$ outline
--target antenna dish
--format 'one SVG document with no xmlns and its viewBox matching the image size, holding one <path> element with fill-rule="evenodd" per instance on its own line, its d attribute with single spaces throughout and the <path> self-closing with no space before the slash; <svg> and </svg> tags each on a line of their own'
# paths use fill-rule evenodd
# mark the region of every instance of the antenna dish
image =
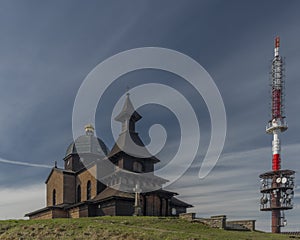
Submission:
<svg viewBox="0 0 300 240">
<path fill-rule="evenodd" d="M 265 204 L 269 201 L 268 200 L 267 196 L 265 196 L 261 198 L 261 204 Z"/>
<path fill-rule="evenodd" d="M 285 194 L 283 194 L 283 198 L 286 199 L 287 197 L 287 195 Z"/>
<path fill-rule="evenodd" d="M 287 178 L 285 177 L 283 177 L 281 181 L 284 185 L 287 181 Z"/>
<path fill-rule="evenodd" d="M 286 194 L 291 194 L 292 192 L 292 190 L 291 189 L 287 189 L 286 192 Z"/>
<path fill-rule="evenodd" d="M 284 219 L 283 224 L 285 227 L 287 225 L 287 221 L 288 220 Z"/>
<path fill-rule="evenodd" d="M 281 182 L 281 178 L 280 177 L 276 179 L 276 183 L 280 183 Z"/>
</svg>

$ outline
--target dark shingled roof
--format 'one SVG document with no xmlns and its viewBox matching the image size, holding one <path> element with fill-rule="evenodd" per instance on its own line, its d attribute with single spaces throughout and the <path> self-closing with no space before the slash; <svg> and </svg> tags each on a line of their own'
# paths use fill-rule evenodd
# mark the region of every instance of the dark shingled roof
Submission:
<svg viewBox="0 0 300 240">
<path fill-rule="evenodd" d="M 135 198 L 133 193 L 130 193 L 119 191 L 115 189 L 107 187 L 107 188 L 100 193 L 94 198 L 91 200 L 94 202 L 100 201 L 106 199 L 113 197 L 128 198 L 133 199 Z"/>
<path fill-rule="evenodd" d="M 126 120 L 126 119 L 130 119 L 135 122 L 141 119 L 142 118 L 140 114 L 137 112 L 136 112 L 134 107 L 129 97 L 129 92 L 128 94 L 127 92 L 126 97 L 123 107 L 121 111 L 115 118 L 116 121 L 122 122 Z"/>
<path fill-rule="evenodd" d="M 193 207 L 193 205 L 191 205 L 180 200 L 174 197 L 172 197 L 171 200 L 171 204 L 173 204 L 175 206 L 187 207 L 188 208 Z"/>
<path fill-rule="evenodd" d="M 152 156 L 151 155 L 148 150 L 144 145 L 142 141 L 139 137 L 137 133 L 126 131 L 127 132 L 122 132 L 116 142 L 112 149 L 108 155 L 109 159 L 110 158 L 119 153 L 122 152 L 126 153 L 126 154 L 131 156 L 143 158 L 146 156 L 151 156 L 147 158 L 150 160 L 150 159 L 155 162 L 159 162 L 159 161 L 156 157 Z M 137 149 L 132 146 L 132 141 L 141 147 Z"/>
<path fill-rule="evenodd" d="M 108 154 L 108 149 L 104 142 L 100 139 L 92 135 L 84 135 L 79 137 L 73 142 L 69 145 L 66 152 L 66 156 L 67 156 L 71 154 L 90 153 L 98 154 L 104 157 Z"/>
<path fill-rule="evenodd" d="M 134 126 L 135 122 L 136 122 L 142 118 L 140 114 L 136 112 L 134 107 L 131 101 L 128 93 L 127 93 L 124 105 L 121 111 L 115 118 L 116 121 L 122 122 L 123 126 L 128 119 L 130 122 L 126 130 L 123 129 L 111 151 L 109 152 L 108 157 L 111 158 L 121 152 L 125 153 L 131 156 L 141 158 L 147 158 L 155 162 L 160 162 L 157 158 L 151 155 L 148 150 L 145 146 L 143 142 L 135 131 Z M 138 145 L 140 147 L 134 147 Z"/>
</svg>

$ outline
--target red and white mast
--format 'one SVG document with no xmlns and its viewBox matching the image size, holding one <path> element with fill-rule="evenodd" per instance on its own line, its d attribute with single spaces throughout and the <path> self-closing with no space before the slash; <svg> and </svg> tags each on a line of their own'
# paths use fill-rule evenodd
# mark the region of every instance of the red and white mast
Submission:
<svg viewBox="0 0 300 240">
<path fill-rule="evenodd" d="M 287 131 L 288 127 L 285 120 L 284 109 L 284 84 L 285 86 L 283 70 L 283 59 L 279 54 L 280 40 L 279 37 L 275 37 L 274 56 L 272 61 L 271 80 L 271 97 L 272 101 L 271 106 L 271 120 L 267 123 L 266 132 L 273 135 L 272 146 L 272 171 L 264 173 L 260 175 L 261 181 L 261 187 L 260 191 L 263 195 L 260 202 L 260 207 L 261 211 L 272 211 L 272 233 L 281 233 L 281 227 L 284 227 L 287 223 L 284 214 L 284 210 L 289 210 L 293 208 L 293 204 L 292 200 L 294 195 L 294 177 L 295 171 L 286 169 L 287 170 L 281 170 L 281 145 L 279 136 L 281 132 Z"/>
<path fill-rule="evenodd" d="M 281 169 L 281 158 L 280 154 L 281 150 L 281 145 L 279 137 L 279 133 L 287 130 L 288 127 L 285 120 L 284 111 L 284 89 L 283 66 L 283 58 L 279 55 L 280 39 L 281 38 L 277 37 L 275 38 L 274 57 L 272 63 L 271 81 L 272 93 L 272 115 L 271 113 L 272 118 L 269 122 L 266 129 L 267 133 L 273 134 L 272 149 L 273 156 L 272 161 L 272 170 L 277 171 Z"/>
</svg>

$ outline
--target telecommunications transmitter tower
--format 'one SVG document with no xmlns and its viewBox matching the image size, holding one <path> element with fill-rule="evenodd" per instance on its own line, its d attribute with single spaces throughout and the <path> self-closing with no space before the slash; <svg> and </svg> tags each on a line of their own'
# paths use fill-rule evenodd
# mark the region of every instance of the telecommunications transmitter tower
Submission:
<svg viewBox="0 0 300 240">
<path fill-rule="evenodd" d="M 267 172 L 260 175 L 261 181 L 261 187 L 260 191 L 262 195 L 260 202 L 260 211 L 272 211 L 272 233 L 281 233 L 281 227 L 286 226 L 287 222 L 284 214 L 284 210 L 288 210 L 293 208 L 292 200 L 294 195 L 294 177 L 295 171 L 291 170 L 281 170 L 281 152 L 280 133 L 286 131 L 288 128 L 285 118 L 284 111 L 285 104 L 284 103 L 284 87 L 285 83 L 284 78 L 283 58 L 279 54 L 280 39 L 276 36 L 275 40 L 274 57 L 272 61 L 271 78 L 271 118 L 266 127 L 266 131 L 268 134 L 272 134 L 273 138 L 272 143 L 272 171 Z"/>
</svg>

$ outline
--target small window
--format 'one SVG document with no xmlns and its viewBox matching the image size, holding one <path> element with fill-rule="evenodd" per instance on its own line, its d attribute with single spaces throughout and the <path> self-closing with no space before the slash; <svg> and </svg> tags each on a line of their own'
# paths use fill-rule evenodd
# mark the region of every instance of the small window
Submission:
<svg viewBox="0 0 300 240">
<path fill-rule="evenodd" d="M 133 171 L 136 172 L 140 173 L 143 172 L 143 167 L 142 163 L 141 163 L 137 161 L 136 160 L 133 164 Z"/>
<path fill-rule="evenodd" d="M 54 207 L 56 204 L 56 190 L 54 189 L 52 193 L 52 203 Z"/>
<path fill-rule="evenodd" d="M 77 190 L 77 202 L 81 202 L 81 187 L 82 186 L 78 185 Z"/>
<path fill-rule="evenodd" d="M 91 181 L 88 181 L 87 184 L 87 200 L 90 200 L 91 198 Z"/>
</svg>

